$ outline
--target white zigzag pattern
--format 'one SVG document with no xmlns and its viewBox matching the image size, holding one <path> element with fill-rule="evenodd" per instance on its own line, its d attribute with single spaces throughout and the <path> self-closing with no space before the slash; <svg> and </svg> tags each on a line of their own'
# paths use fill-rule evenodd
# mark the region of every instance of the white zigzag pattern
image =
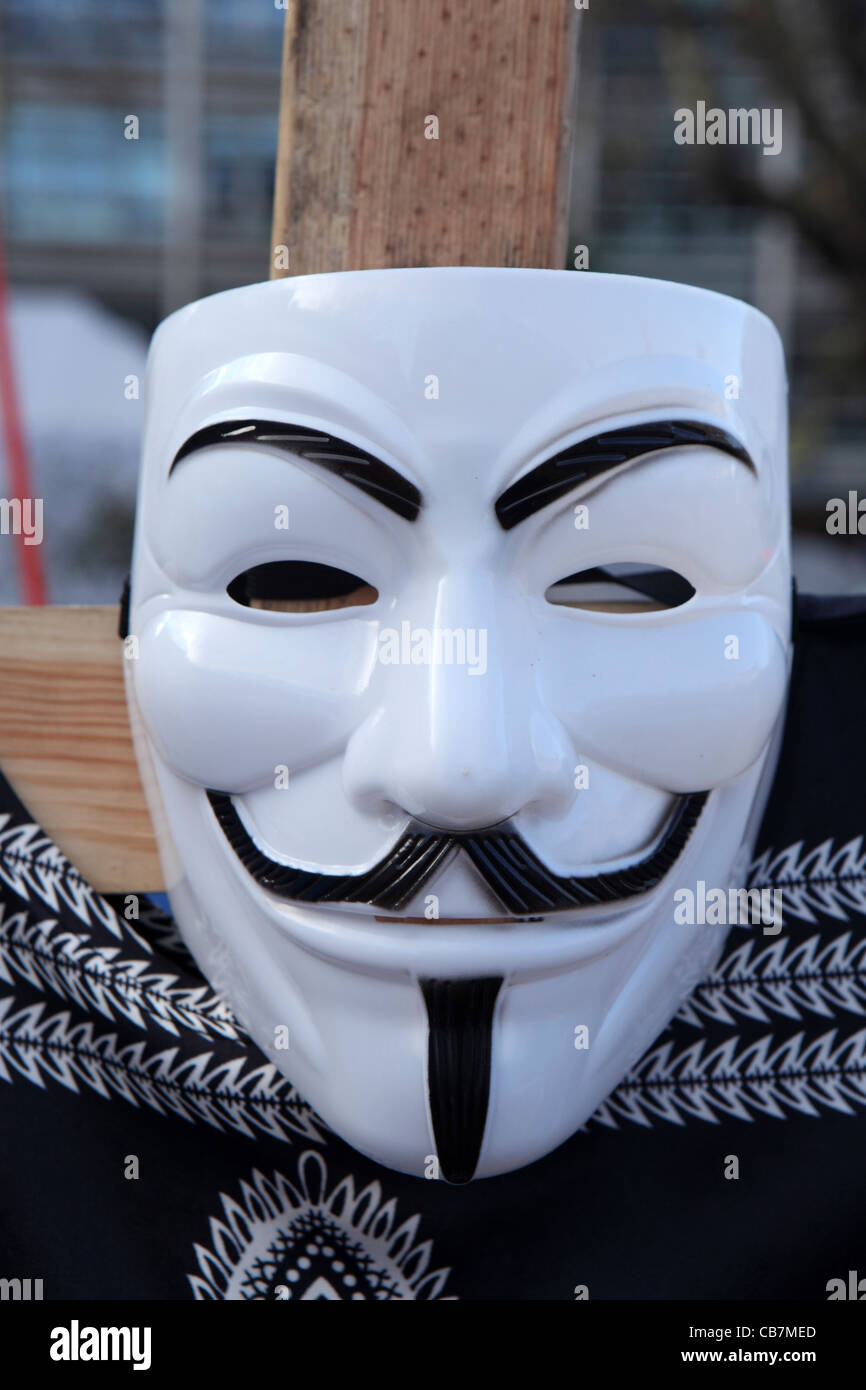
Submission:
<svg viewBox="0 0 866 1390">
<path fill-rule="evenodd" d="M 756 1112 L 782 1118 L 792 1110 L 815 1115 L 820 1104 L 850 1115 L 866 1103 L 865 1029 L 834 1046 L 836 1029 L 806 1046 L 802 1032 L 775 1044 L 771 1034 L 745 1046 L 736 1034 L 711 1050 L 704 1039 L 676 1053 L 673 1039 L 651 1049 L 591 1118 L 612 1128 L 624 1120 L 647 1126 L 660 1119 L 682 1125 L 685 1116 L 718 1123 L 718 1112 L 750 1121 Z M 677 1014 L 676 1021 L 702 1028 L 705 1018 L 735 1026 L 739 1018 L 768 1023 L 775 1015 L 798 1021 L 810 1014 L 832 1018 L 837 1007 L 862 1017 L 866 1011 L 866 938 L 856 938 L 848 931 L 827 942 L 817 935 L 799 943 L 783 937 L 768 944 L 751 936 L 725 956 L 707 980 L 698 985 Z M 783 913 L 813 924 L 823 915 L 846 922 L 852 913 L 866 915 L 866 851 L 862 835 L 835 849 L 831 838 L 807 853 L 801 840 L 782 851 L 767 850 L 753 862 L 748 885 L 783 889 Z"/>
<path fill-rule="evenodd" d="M 298 1098 L 290 1082 L 269 1062 L 252 1067 L 244 1056 L 216 1064 L 210 1052 L 178 1060 L 180 1049 L 174 1046 L 157 1052 L 143 1041 L 121 1047 L 115 1033 L 96 1031 L 92 1022 L 73 1023 L 69 1011 L 48 1015 L 42 1002 L 13 1011 L 15 998 L 0 999 L 0 1079 L 11 1082 L 15 1072 L 42 1088 L 47 1078 L 78 1094 L 81 1081 L 107 1100 L 113 1092 L 137 1107 L 141 1102 L 161 1114 L 174 1114 L 190 1121 L 200 1119 L 220 1130 L 231 1129 L 251 1137 L 262 1132 L 284 1140 L 292 1134 L 319 1141 L 322 1137 L 316 1118 L 305 1103 Z"/>
<path fill-rule="evenodd" d="M 31 822 L 9 827 L 10 816 L 0 814 L 0 879 L 29 904 L 36 898 L 57 912 L 66 906 L 89 928 L 105 927 L 122 943 L 116 947 L 98 945 L 49 917 L 33 922 L 29 908 L 13 914 L 0 901 L 0 978 L 13 986 L 17 975 L 38 991 L 50 990 L 89 1013 L 95 1011 L 111 1021 L 122 1018 L 144 1028 L 153 1023 L 177 1037 L 183 1029 L 249 1046 L 247 1036 L 226 1003 L 205 984 L 187 989 L 170 971 L 155 969 L 151 944 L 79 875 L 53 843 Z M 121 1047 L 116 1034 L 96 1031 L 91 1020 L 73 1024 L 69 1011 L 44 1017 L 42 1002 L 14 1011 L 15 998 L 0 1000 L 0 1078 L 11 1083 L 15 1073 L 42 1087 L 48 1078 L 76 1091 L 81 1080 L 107 1099 L 114 1093 L 137 1105 L 142 1102 L 160 1113 L 172 1113 L 250 1135 L 265 1132 L 287 1140 L 292 1133 L 319 1142 L 325 1127 L 272 1063 L 254 1063 L 245 1055 L 217 1063 L 210 1052 L 189 1060 L 177 1047 L 158 1052 L 144 1042 Z M 140 904 L 145 919 L 151 906 L 145 898 Z M 136 959 L 134 947 L 145 954 Z"/>
<path fill-rule="evenodd" d="M 703 1038 L 677 1055 L 670 1040 L 651 1050 L 591 1119 L 614 1129 L 622 1119 L 650 1127 L 655 1118 L 682 1125 L 688 1117 L 719 1124 L 719 1114 L 750 1121 L 758 1114 L 784 1119 L 788 1110 L 817 1117 L 820 1105 L 848 1115 L 856 1113 L 853 1106 L 866 1106 L 866 1028 L 837 1042 L 836 1028 L 808 1043 L 801 1032 L 775 1045 L 771 1034 L 742 1047 L 737 1035 L 710 1049 Z"/>
<path fill-rule="evenodd" d="M 125 928 L 139 947 L 150 953 L 150 947 L 81 876 L 57 847 L 36 824 L 29 821 L 10 826 L 11 816 L 4 812 L 0 817 L 0 881 L 4 882 L 19 896 L 28 901 L 33 894 L 56 913 L 64 904 L 87 926 L 99 923 L 120 939 Z"/>
<path fill-rule="evenodd" d="M 246 1034 L 234 1018 L 227 1004 L 206 985 L 190 988 L 180 985 L 175 974 L 154 971 L 152 959 L 121 958 L 121 948 L 93 946 L 87 936 L 59 928 L 57 919 L 47 918 L 31 924 L 27 910 L 9 916 L 0 900 L 0 979 L 14 985 L 14 972 L 41 993 L 46 987 L 87 1011 L 94 1009 L 111 1021 L 120 1016 L 145 1029 L 150 1021 L 177 1036 L 181 1027 L 205 1036 L 211 1034 L 235 1040 L 246 1040 Z"/>
<path fill-rule="evenodd" d="M 750 886 L 782 888 L 783 913 L 814 924 L 821 914 L 843 921 L 850 921 L 850 914 L 866 915 L 866 849 L 861 835 L 834 851 L 832 838 L 806 853 L 801 840 L 778 853 L 769 848 L 753 863 L 750 874 Z"/>
<path fill-rule="evenodd" d="M 827 942 L 817 935 L 797 944 L 783 937 L 767 945 L 750 938 L 724 957 L 709 978 L 697 986 L 677 1015 L 677 1020 L 702 1028 L 702 1015 L 719 1022 L 735 1024 L 738 1015 L 765 1023 L 777 1014 L 797 1021 L 809 1013 L 831 1018 L 837 1006 L 859 1015 L 866 1013 L 866 937 L 853 939 L 849 931 Z"/>
</svg>

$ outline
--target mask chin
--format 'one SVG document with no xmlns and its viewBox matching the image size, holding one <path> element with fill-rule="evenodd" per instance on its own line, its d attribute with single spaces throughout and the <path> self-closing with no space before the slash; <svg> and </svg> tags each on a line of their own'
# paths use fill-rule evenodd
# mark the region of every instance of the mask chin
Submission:
<svg viewBox="0 0 866 1390">
<path fill-rule="evenodd" d="M 624 902 L 505 925 L 398 924 L 336 905 L 304 905 L 278 899 L 250 879 L 218 830 L 202 793 L 155 761 L 167 848 L 187 868 L 169 892 L 182 934 L 206 976 L 225 996 L 269 1060 L 342 1138 L 378 1162 L 419 1177 L 437 1174 L 452 1182 L 497 1175 L 543 1157 L 590 1118 L 719 956 L 727 927 L 678 925 L 673 920 L 674 891 L 698 883 L 739 886 L 774 763 L 775 745 L 738 785 L 710 793 L 695 830 L 674 868 L 653 891 Z"/>
</svg>

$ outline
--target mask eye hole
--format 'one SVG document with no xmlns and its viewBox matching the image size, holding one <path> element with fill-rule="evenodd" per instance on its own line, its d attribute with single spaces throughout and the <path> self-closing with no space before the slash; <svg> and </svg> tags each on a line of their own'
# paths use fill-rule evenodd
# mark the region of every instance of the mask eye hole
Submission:
<svg viewBox="0 0 866 1390">
<path fill-rule="evenodd" d="M 267 563 L 250 568 L 239 575 L 227 586 L 227 593 L 236 602 L 246 607 L 282 612 L 309 613 L 373 604 L 379 598 L 378 591 L 358 576 L 333 566 L 305 561 L 292 560 Z"/>
<path fill-rule="evenodd" d="M 558 581 L 547 589 L 545 597 L 553 604 L 590 611 L 635 614 L 659 611 L 681 606 L 694 596 L 696 590 L 681 574 L 664 567 L 625 562 L 583 570 Z"/>
</svg>

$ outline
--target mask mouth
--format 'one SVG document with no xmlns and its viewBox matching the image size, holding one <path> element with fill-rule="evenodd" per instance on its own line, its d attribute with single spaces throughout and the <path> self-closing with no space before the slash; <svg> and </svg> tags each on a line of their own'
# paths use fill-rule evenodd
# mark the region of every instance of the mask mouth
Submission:
<svg viewBox="0 0 866 1390">
<path fill-rule="evenodd" d="M 298 868 L 273 860 L 256 845 L 240 818 L 230 794 L 208 789 L 207 798 L 224 836 L 246 870 L 261 887 L 279 898 L 301 904 L 358 903 L 398 913 L 457 849 L 464 852 L 504 910 L 514 919 L 625 901 L 652 890 L 662 881 L 685 849 L 709 796 L 708 790 L 679 796 L 661 833 L 644 857 L 623 867 L 586 875 L 562 876 L 547 868 L 529 847 L 512 824 L 469 833 L 432 832 L 428 829 L 410 828 L 381 860 L 360 874 L 329 874 Z"/>
</svg>

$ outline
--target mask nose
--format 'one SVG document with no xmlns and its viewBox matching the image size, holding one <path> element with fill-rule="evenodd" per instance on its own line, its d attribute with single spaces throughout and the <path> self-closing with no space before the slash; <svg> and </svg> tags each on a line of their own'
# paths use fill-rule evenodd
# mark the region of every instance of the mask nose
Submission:
<svg viewBox="0 0 866 1390">
<path fill-rule="evenodd" d="M 462 581 L 451 577 L 439 583 L 431 626 L 404 618 L 392 629 L 380 630 L 376 678 L 382 697 L 375 710 L 349 740 L 344 761 L 344 786 L 353 804 L 369 813 L 384 813 L 395 808 L 437 829 L 466 832 L 492 826 L 515 815 L 530 803 L 542 803 L 551 814 L 563 814 L 572 801 L 574 753 L 564 728 L 540 701 L 532 669 L 532 626 L 521 602 L 506 604 L 494 590 L 492 577 L 474 575 Z"/>
</svg>

